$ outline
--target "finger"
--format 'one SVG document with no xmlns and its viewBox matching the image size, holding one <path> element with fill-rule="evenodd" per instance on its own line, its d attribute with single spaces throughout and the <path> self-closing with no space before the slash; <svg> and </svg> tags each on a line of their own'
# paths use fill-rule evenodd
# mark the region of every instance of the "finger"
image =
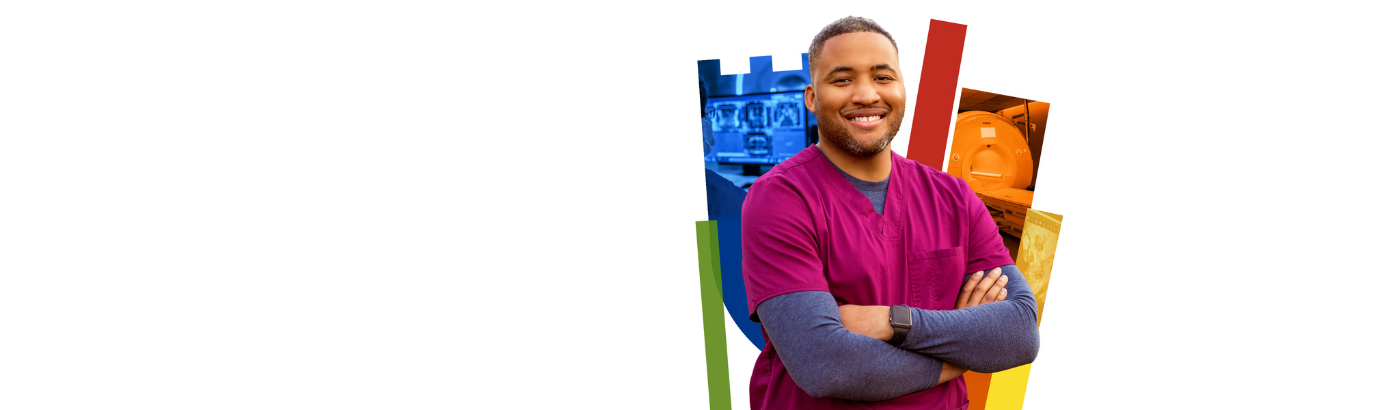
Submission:
<svg viewBox="0 0 1380 410">
<path fill-rule="evenodd" d="M 972 306 L 972 294 L 981 292 L 978 288 L 980 282 L 985 276 L 985 271 L 979 271 L 971 275 L 958 299 L 959 308 Z"/>
<path fill-rule="evenodd" d="M 997 301 L 1004 301 L 1007 297 L 1008 293 L 1006 289 L 1004 287 L 1000 292 L 998 296 Z"/>
<path fill-rule="evenodd" d="M 975 286 L 973 291 L 965 303 L 969 307 L 980 305 L 985 294 L 990 288 L 991 281 L 994 281 L 995 277 L 991 272 L 982 272 L 982 277 Z"/>
<path fill-rule="evenodd" d="M 1004 284 L 997 283 L 1000 279 L 1005 277 L 1001 273 L 1000 266 L 988 272 L 987 276 L 975 291 L 971 298 L 970 306 L 975 306 L 994 301 L 995 293 L 998 289 L 1004 288 Z"/>
<path fill-rule="evenodd" d="M 1001 275 L 995 282 L 991 288 L 987 291 L 983 298 L 983 303 L 990 303 L 996 301 L 998 296 L 1005 286 L 1008 279 L 1005 275 Z"/>
<path fill-rule="evenodd" d="M 987 292 L 992 289 L 993 284 L 997 281 L 1000 276 L 999 270 L 995 270 L 988 272 L 981 282 L 980 281 L 970 298 L 968 306 L 974 306 L 982 304 Z"/>
<path fill-rule="evenodd" d="M 967 306 L 967 303 L 975 287 L 982 277 L 983 272 L 979 271 L 971 275 L 961 290 L 955 309 L 960 309 Z"/>
</svg>

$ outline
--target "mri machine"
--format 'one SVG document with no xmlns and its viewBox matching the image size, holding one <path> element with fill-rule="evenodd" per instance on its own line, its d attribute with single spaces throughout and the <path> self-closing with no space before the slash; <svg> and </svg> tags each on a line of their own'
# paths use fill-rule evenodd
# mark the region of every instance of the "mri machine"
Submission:
<svg viewBox="0 0 1380 410">
<path fill-rule="evenodd" d="M 948 166 L 946 172 L 967 181 L 974 191 L 984 191 L 999 188 L 1010 188 L 1025 189 L 1031 185 L 1033 174 L 1033 160 L 1023 132 L 1008 120 L 996 114 L 982 111 L 968 111 L 958 115 Z"/>
<path fill-rule="evenodd" d="M 1007 119 L 993 113 L 982 111 L 968 111 L 958 115 L 946 173 L 964 179 L 985 204 L 1001 231 L 1020 238 L 1026 211 L 1033 203 L 1033 191 L 1026 189 L 1031 186 L 1034 173 L 1034 166 L 1031 151 L 1023 132 Z"/>
</svg>

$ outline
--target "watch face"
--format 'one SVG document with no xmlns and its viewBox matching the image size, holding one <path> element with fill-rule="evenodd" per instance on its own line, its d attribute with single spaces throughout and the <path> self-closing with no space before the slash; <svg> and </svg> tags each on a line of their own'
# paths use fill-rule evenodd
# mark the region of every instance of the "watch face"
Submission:
<svg viewBox="0 0 1380 410">
<path fill-rule="evenodd" d="M 910 328 L 912 325 L 911 321 L 912 318 L 908 307 L 901 305 L 893 305 L 891 308 L 891 323 L 893 327 L 899 327 Z M 902 318 L 899 321 L 898 318 Z"/>
</svg>

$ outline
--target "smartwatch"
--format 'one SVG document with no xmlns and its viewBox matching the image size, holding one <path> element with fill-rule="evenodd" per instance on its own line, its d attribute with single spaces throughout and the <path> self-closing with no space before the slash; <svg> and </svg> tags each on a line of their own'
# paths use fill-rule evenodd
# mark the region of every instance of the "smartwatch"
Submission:
<svg viewBox="0 0 1380 410">
<path fill-rule="evenodd" d="M 888 343 L 894 346 L 900 346 L 905 340 L 909 331 L 912 327 L 912 313 L 910 307 L 903 305 L 892 305 L 890 308 L 890 323 L 893 328 L 894 333 Z"/>
</svg>

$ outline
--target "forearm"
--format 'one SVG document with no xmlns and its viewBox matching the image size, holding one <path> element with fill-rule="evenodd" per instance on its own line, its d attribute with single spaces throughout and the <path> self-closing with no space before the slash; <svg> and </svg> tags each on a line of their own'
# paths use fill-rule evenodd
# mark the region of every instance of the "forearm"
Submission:
<svg viewBox="0 0 1380 410">
<path fill-rule="evenodd" d="M 961 376 L 968 371 L 968 370 L 949 363 L 944 363 L 938 382 L 936 385 L 944 383 Z"/>
<path fill-rule="evenodd" d="M 1004 370 L 1033 362 L 1039 348 L 1039 340 L 1036 303 L 1031 289 L 1021 273 L 1011 264 L 1000 268 L 1008 279 L 1006 287 L 1008 294 L 1006 300 L 957 310 L 943 311 L 912 309 L 913 327 L 900 347 L 972 370 L 987 373 Z"/>
<path fill-rule="evenodd" d="M 962 373 L 957 367 L 947 365 L 936 359 L 894 347 L 877 339 L 848 331 L 842 326 L 837 305 L 828 292 L 811 291 L 785 294 L 764 301 L 757 309 L 757 314 L 788 372 L 795 383 L 812 396 L 871 401 L 887 400 L 931 388 Z"/>
</svg>

